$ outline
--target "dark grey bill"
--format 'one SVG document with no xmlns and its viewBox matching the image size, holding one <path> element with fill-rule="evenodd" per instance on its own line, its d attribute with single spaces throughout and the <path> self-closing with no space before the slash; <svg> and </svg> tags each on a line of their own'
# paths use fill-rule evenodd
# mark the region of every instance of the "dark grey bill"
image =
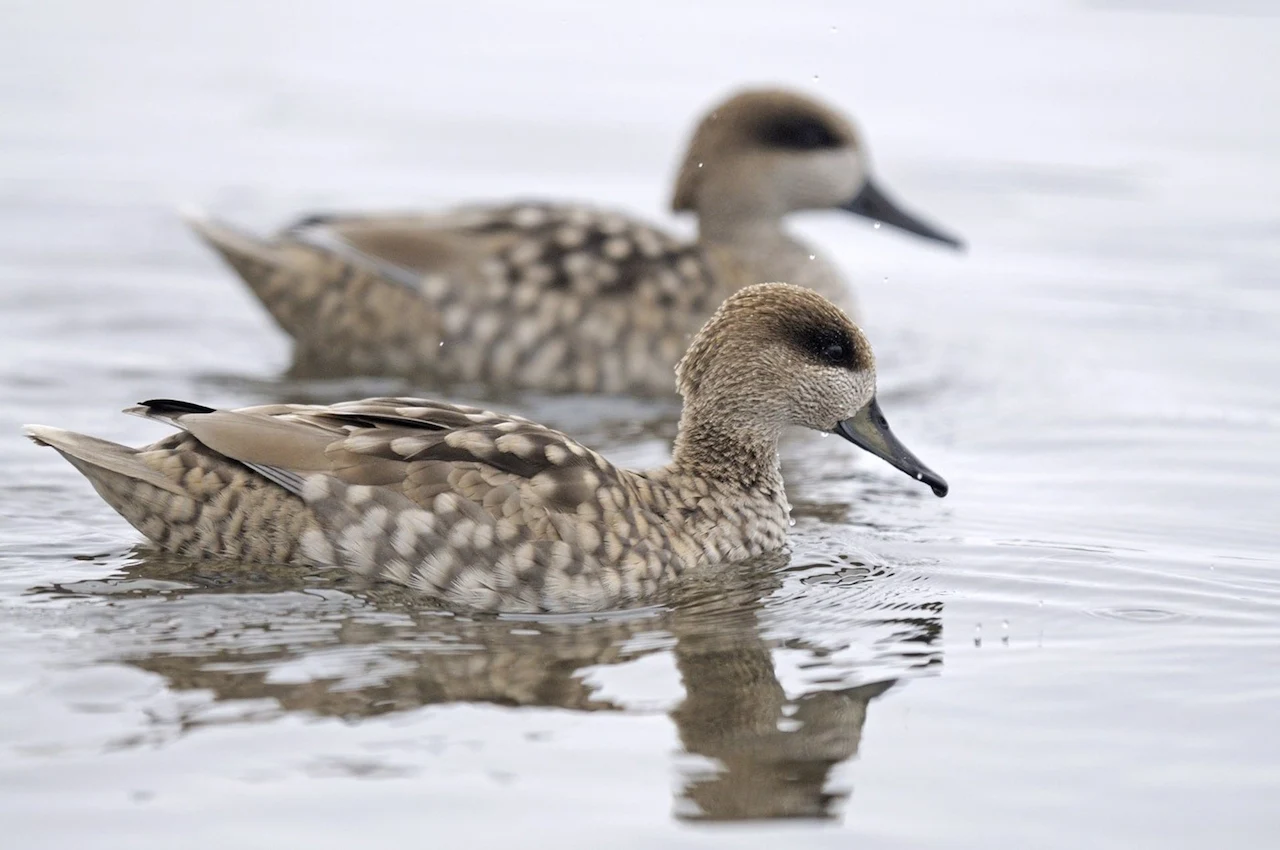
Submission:
<svg viewBox="0 0 1280 850">
<path fill-rule="evenodd" d="M 937 497 L 945 497 L 948 492 L 948 484 L 920 461 L 893 435 L 875 397 L 854 416 L 839 422 L 832 431 L 861 448 L 878 457 L 910 476 L 930 486 Z"/>
<path fill-rule="evenodd" d="M 904 211 L 879 189 L 875 183 L 868 180 L 859 194 L 839 208 L 847 211 L 955 248 L 960 249 L 965 245 L 961 240 L 942 231 Z"/>
</svg>

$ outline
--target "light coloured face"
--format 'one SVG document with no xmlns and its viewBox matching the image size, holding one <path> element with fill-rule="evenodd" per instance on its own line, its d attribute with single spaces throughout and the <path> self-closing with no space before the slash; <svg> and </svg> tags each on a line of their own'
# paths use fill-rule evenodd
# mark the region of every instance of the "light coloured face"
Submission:
<svg viewBox="0 0 1280 850">
<path fill-rule="evenodd" d="M 788 405 L 783 414 L 787 420 L 785 424 L 804 427 L 823 432 L 832 432 L 839 422 L 854 416 L 876 397 L 876 377 L 874 364 L 853 368 L 846 365 L 826 365 L 810 356 L 789 354 L 785 390 Z"/>
<path fill-rule="evenodd" d="M 842 206 L 859 194 L 866 182 L 867 170 L 861 153 L 855 146 L 806 150 L 766 150 L 748 154 L 748 169 L 757 171 L 760 180 L 768 184 L 767 189 L 785 212 L 826 209 Z"/>
</svg>

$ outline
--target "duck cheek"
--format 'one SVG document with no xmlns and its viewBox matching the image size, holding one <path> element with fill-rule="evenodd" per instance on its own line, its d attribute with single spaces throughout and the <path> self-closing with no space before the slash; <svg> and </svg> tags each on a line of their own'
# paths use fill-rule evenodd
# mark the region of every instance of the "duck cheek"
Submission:
<svg viewBox="0 0 1280 850">
<path fill-rule="evenodd" d="M 856 153 L 848 150 L 834 150 L 805 153 L 784 169 L 782 185 L 786 187 L 791 207 L 795 209 L 820 209 L 837 206 L 856 194 L 864 181 L 864 173 Z"/>
</svg>

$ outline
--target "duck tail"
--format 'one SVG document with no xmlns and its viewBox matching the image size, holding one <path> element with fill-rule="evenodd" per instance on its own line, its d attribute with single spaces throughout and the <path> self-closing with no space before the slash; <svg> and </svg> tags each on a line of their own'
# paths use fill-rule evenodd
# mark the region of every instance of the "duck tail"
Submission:
<svg viewBox="0 0 1280 850">
<path fill-rule="evenodd" d="M 417 362 L 413 353 L 420 347 L 434 355 L 436 344 L 425 345 L 438 334 L 439 317 L 421 294 L 419 275 L 357 252 L 326 232 L 327 216 L 300 220 L 275 238 L 264 239 L 190 209 L 182 213 L 190 228 L 222 257 L 257 296 L 277 324 L 295 340 L 295 369 L 309 375 L 404 373 L 409 366 L 393 358 Z M 384 363 L 376 355 L 391 351 Z"/>
<path fill-rule="evenodd" d="M 122 500 L 136 492 L 140 483 L 174 495 L 186 497 L 186 492 L 178 483 L 148 465 L 141 459 L 139 450 L 95 437 L 49 426 L 39 425 L 26 425 L 23 429 L 24 434 L 38 445 L 54 448 L 92 483 L 101 496 L 115 509 L 123 513 Z"/>
<path fill-rule="evenodd" d="M 186 224 L 236 272 L 283 330 L 296 339 L 304 338 L 328 279 L 339 273 L 334 258 L 308 245 L 291 240 L 262 238 L 232 225 L 215 219 L 193 208 L 185 208 L 180 212 Z"/>
</svg>

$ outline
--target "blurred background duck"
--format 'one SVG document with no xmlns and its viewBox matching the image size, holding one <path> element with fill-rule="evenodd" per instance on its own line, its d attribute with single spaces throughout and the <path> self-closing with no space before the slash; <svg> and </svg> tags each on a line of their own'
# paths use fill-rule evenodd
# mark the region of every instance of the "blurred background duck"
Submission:
<svg viewBox="0 0 1280 850">
<path fill-rule="evenodd" d="M 360 375 L 400 376 L 431 386 L 463 384 L 496 391 L 521 390 L 670 396 L 676 391 L 671 372 L 694 332 L 727 296 L 750 284 L 783 279 L 815 290 L 854 316 L 854 293 L 836 267 L 784 228 L 785 216 L 800 210 L 840 209 L 958 249 L 961 240 L 905 211 L 872 181 L 864 145 L 850 120 L 825 104 L 789 90 L 743 90 L 712 108 L 697 125 L 677 175 L 671 208 L 698 216 L 697 241 L 686 241 L 617 212 L 572 204 L 536 202 L 468 207 L 431 214 L 311 215 L 266 240 L 193 212 L 186 215 L 193 229 L 230 264 L 295 343 L 294 375 L 326 377 Z"/>
</svg>

